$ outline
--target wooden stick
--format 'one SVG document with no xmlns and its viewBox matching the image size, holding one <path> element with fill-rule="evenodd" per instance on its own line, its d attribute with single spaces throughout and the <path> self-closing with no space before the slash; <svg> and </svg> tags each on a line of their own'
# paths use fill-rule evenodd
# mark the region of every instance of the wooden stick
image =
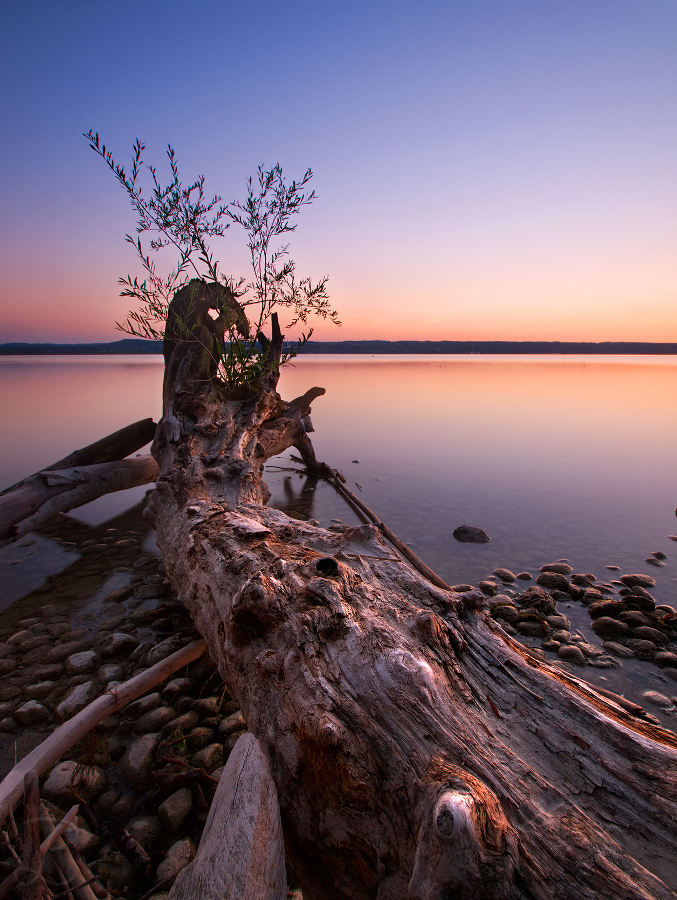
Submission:
<svg viewBox="0 0 677 900">
<path fill-rule="evenodd" d="M 78 900 L 98 900 L 91 887 L 83 883 L 83 876 L 72 855 L 62 837 L 57 837 L 51 847 L 51 851 L 58 866 L 66 879 L 67 885 Z M 40 805 L 40 821 L 45 833 L 48 837 L 55 828 L 53 820 L 44 805 Z"/>
<path fill-rule="evenodd" d="M 206 643 L 202 640 L 195 640 L 149 669 L 97 698 L 71 719 L 65 722 L 12 769 L 0 784 L 0 822 L 1 824 L 22 796 L 24 774 L 33 768 L 40 775 L 55 764 L 68 749 L 99 722 L 145 693 L 179 669 L 198 658 L 206 651 Z"/>
<path fill-rule="evenodd" d="M 42 855 L 40 851 L 39 789 L 38 782 L 38 774 L 32 769 L 24 775 L 24 849 L 22 863 L 25 875 L 21 890 L 22 896 L 28 900 L 43 900 L 45 884 L 42 874 Z"/>
<path fill-rule="evenodd" d="M 46 854 L 56 839 L 62 834 L 78 813 L 79 805 L 74 805 L 49 835 L 45 838 L 40 846 L 40 850 L 42 857 Z"/>
</svg>

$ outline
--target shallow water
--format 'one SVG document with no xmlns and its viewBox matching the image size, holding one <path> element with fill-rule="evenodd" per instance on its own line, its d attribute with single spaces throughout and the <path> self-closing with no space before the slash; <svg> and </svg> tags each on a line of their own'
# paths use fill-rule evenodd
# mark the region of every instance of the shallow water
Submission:
<svg viewBox="0 0 677 900">
<path fill-rule="evenodd" d="M 389 527 L 450 584 L 476 583 L 499 566 L 535 574 L 542 565 L 566 557 L 576 569 L 607 580 L 629 572 L 646 572 L 656 578 L 656 602 L 677 605 L 676 544 L 668 536 L 675 533 L 677 413 L 672 402 L 677 393 L 677 357 L 468 356 L 378 357 L 303 357 L 283 372 L 278 390 L 288 400 L 318 383 L 328 391 L 313 404 L 314 443 L 318 457 L 345 473 L 349 484 Z M 162 357 L 7 357 L 0 359 L 0 488 L 133 421 L 160 414 Z M 295 515 L 329 524 L 332 519 L 353 523 L 358 518 L 330 486 L 274 467 L 290 467 L 288 454 L 270 464 L 265 477 L 272 493 L 271 503 Z M 35 544 L 0 549 L 0 606 L 18 603 L 45 578 L 71 566 L 76 551 L 59 548 L 51 539 L 38 535 Z M 635 700 L 647 686 L 673 696 L 677 689 L 650 663 L 632 660 L 621 669 L 577 672 Z M 70 514 L 84 526 L 102 526 L 143 498 L 144 487 L 102 499 Z M 461 524 L 480 525 L 492 539 L 485 545 L 459 544 L 451 534 Z M 564 612 L 586 637 L 591 636 L 587 611 L 573 602 Z M 644 562 L 654 550 L 669 555 L 661 568 Z M 652 708 L 666 725 L 676 721 Z"/>
</svg>

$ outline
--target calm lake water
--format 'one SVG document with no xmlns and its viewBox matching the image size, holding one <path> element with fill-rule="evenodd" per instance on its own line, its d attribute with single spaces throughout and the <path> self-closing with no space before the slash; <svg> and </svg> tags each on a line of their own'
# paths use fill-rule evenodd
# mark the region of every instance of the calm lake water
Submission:
<svg viewBox="0 0 677 900">
<path fill-rule="evenodd" d="M 313 403 L 314 444 L 318 458 L 341 470 L 367 505 L 450 584 L 476 583 L 499 566 L 535 573 L 544 564 L 566 557 L 578 572 L 590 572 L 605 580 L 630 572 L 646 572 L 657 578 L 656 601 L 677 605 L 677 544 L 668 538 L 677 532 L 677 467 L 674 456 L 677 443 L 677 357 L 487 356 L 305 356 L 284 371 L 278 390 L 289 400 L 317 384 L 328 392 Z M 162 357 L 7 357 L 0 359 L 0 488 L 133 421 L 161 413 Z M 334 519 L 354 523 L 358 518 L 330 486 L 270 467 L 266 480 L 273 494 L 271 503 L 293 514 L 328 524 Z M 43 538 L 39 550 L 26 559 L 16 547 L 0 549 L 0 606 L 18 600 L 63 562 L 60 551 Z M 141 500 L 144 488 L 102 499 L 70 514 L 85 524 L 100 525 Z M 481 526 L 492 537 L 488 545 L 459 544 L 451 534 L 461 524 Z M 590 636 L 588 612 L 574 604 L 564 611 L 585 634 Z M 659 672 L 653 665 L 633 661 L 623 668 L 634 678 Z M 590 675 L 613 689 L 622 689 L 616 669 Z M 668 554 L 663 567 L 653 567 L 644 561 L 655 550 Z M 662 687 L 654 680 L 652 687 L 675 694 L 674 683 Z M 288 467 L 285 459 L 276 459 L 272 466 Z M 617 575 L 605 567 L 619 566 Z"/>
</svg>

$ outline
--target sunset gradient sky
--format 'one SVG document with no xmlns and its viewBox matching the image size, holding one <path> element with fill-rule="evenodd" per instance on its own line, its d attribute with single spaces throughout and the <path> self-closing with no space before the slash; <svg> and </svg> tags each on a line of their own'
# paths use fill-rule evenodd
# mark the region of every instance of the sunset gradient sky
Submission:
<svg viewBox="0 0 677 900">
<path fill-rule="evenodd" d="M 208 192 L 242 199 L 247 176 L 278 161 L 291 178 L 313 167 L 317 201 L 301 215 L 290 245 L 300 274 L 329 275 L 329 290 L 344 327 L 318 326 L 317 339 L 677 340 L 677 3 L 673 0 L 360 0 L 132 0 L 33 0 L 5 5 L 0 46 L 2 129 L 0 137 L 0 341 L 117 340 L 114 322 L 128 312 L 116 281 L 120 275 L 140 273 L 124 235 L 134 229 L 134 216 L 121 188 L 81 135 L 92 127 L 125 164 L 137 135 L 164 177 L 166 143 L 174 145 L 185 181 L 204 172 Z M 242 235 L 231 228 L 215 248 L 225 271 L 247 275 Z"/>
</svg>

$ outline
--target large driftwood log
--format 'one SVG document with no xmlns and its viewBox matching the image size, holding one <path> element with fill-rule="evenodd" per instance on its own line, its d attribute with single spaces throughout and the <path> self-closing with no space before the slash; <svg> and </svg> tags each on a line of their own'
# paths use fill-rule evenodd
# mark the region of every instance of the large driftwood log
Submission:
<svg viewBox="0 0 677 900">
<path fill-rule="evenodd" d="M 288 864 L 302 885 L 306 900 L 379 898 L 419 900 L 545 898 L 668 898 L 677 896 L 677 738 L 659 727 L 643 723 L 572 676 L 533 657 L 483 613 L 477 593 L 458 595 L 432 584 L 386 546 L 377 527 L 368 524 L 337 535 L 265 507 L 268 492 L 261 479 L 265 460 L 291 446 L 308 452 L 309 406 L 321 388 L 286 404 L 271 388 L 245 401 L 230 400 L 204 360 L 209 327 L 201 322 L 200 342 L 174 345 L 167 356 L 163 414 L 152 450 L 162 470 L 149 504 L 167 570 L 268 760 L 278 793 Z"/>
</svg>

